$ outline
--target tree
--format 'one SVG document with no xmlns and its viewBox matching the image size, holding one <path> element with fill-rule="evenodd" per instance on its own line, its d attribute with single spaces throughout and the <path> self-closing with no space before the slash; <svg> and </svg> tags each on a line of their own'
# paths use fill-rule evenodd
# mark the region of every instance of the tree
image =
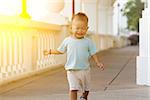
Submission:
<svg viewBox="0 0 150 100">
<path fill-rule="evenodd" d="M 127 29 L 134 31 L 140 32 L 139 31 L 139 20 L 142 16 L 142 11 L 144 8 L 144 3 L 141 2 L 141 0 L 128 0 L 128 1 L 125 5 L 125 6 L 122 11 L 123 11 L 123 15 L 127 17 L 127 25 L 128 23 Z"/>
</svg>

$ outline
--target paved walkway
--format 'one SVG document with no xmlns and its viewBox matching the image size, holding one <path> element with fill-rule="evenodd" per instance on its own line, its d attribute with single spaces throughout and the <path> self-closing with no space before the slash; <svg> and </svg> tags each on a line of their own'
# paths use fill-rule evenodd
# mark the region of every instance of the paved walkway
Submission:
<svg viewBox="0 0 150 100">
<path fill-rule="evenodd" d="M 112 49 L 98 53 L 98 55 L 106 67 L 104 71 L 101 71 L 96 68 L 95 65 L 91 59 L 92 71 L 92 89 L 89 96 L 89 100 L 150 100 L 150 87 L 144 86 L 139 86 L 135 84 L 135 64 L 136 59 L 135 59 L 138 54 L 138 47 L 132 46 L 134 47 L 127 47 L 119 49 Z M 56 70 L 55 70 L 44 73 L 42 75 L 38 75 L 31 78 L 25 79 L 18 82 L 15 82 L 4 87 L 0 87 L 0 100 L 69 100 L 68 97 L 68 83 L 67 83 L 65 71 L 61 68 Z"/>
</svg>

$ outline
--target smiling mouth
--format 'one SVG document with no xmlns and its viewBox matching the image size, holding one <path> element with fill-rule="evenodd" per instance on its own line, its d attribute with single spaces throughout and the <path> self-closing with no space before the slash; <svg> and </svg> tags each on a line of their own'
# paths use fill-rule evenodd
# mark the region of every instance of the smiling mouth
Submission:
<svg viewBox="0 0 150 100">
<path fill-rule="evenodd" d="M 75 37 L 79 39 L 83 38 L 84 37 L 83 33 L 82 35 L 80 34 L 76 34 Z"/>
<path fill-rule="evenodd" d="M 85 35 L 82 33 L 77 33 L 77 35 Z"/>
</svg>

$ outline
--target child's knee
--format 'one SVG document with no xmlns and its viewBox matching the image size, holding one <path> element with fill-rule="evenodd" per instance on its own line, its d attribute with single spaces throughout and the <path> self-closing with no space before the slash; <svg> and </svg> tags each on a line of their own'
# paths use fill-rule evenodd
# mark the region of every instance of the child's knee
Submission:
<svg viewBox="0 0 150 100">
<path fill-rule="evenodd" d="M 70 92 L 77 92 L 79 90 L 70 90 Z"/>
</svg>

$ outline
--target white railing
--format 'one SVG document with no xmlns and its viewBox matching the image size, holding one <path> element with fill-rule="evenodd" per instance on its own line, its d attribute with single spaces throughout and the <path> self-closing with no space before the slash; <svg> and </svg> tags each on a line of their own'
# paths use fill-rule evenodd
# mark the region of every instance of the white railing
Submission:
<svg viewBox="0 0 150 100">
<path fill-rule="evenodd" d="M 62 59 L 62 56 L 64 59 L 65 55 L 61 55 L 57 56 L 52 55 L 45 57 L 43 55 L 43 50 L 47 49 L 53 49 L 57 48 L 57 47 L 64 37 L 63 38 L 61 34 L 60 36 L 60 31 L 62 35 L 63 34 L 61 31 L 61 26 L 57 25 L 52 25 L 44 23 L 37 22 L 25 19 L 8 17 L 6 16 L 0 16 L 0 84 L 2 84 L 15 80 L 19 78 L 25 77 L 32 74 L 42 70 L 45 69 L 63 64 L 64 64 L 65 60 Z"/>
<path fill-rule="evenodd" d="M 86 36 L 92 39 L 96 45 L 96 46 L 98 50 L 99 51 L 100 51 L 112 48 L 120 48 L 126 46 L 130 44 L 128 39 L 126 38 L 128 37 L 120 36 L 107 35 L 106 33 L 106 35 L 102 34 L 94 34 L 90 33 Z"/>
<path fill-rule="evenodd" d="M 69 30 L 68 26 L 63 26 L 55 25 L 44 23 L 19 18 L 3 16 L 0 16 L 0 85 L 16 80 L 39 73 L 42 71 L 44 71 L 48 70 L 52 68 L 55 68 L 65 63 L 66 57 L 65 55 L 51 55 L 44 57 L 43 52 L 46 48 L 47 50 L 52 49 L 56 49 L 60 44 L 64 38 L 68 35 L 69 31 Z M 126 40 L 122 38 L 116 39 L 116 37 L 109 35 L 88 34 L 88 37 L 92 39 L 95 43 L 97 47 L 98 50 L 105 50 L 110 48 L 119 47 L 121 47 L 127 45 L 123 42 L 119 41 L 126 41 Z M 118 42 L 120 46 L 115 46 L 118 45 Z"/>
</svg>

